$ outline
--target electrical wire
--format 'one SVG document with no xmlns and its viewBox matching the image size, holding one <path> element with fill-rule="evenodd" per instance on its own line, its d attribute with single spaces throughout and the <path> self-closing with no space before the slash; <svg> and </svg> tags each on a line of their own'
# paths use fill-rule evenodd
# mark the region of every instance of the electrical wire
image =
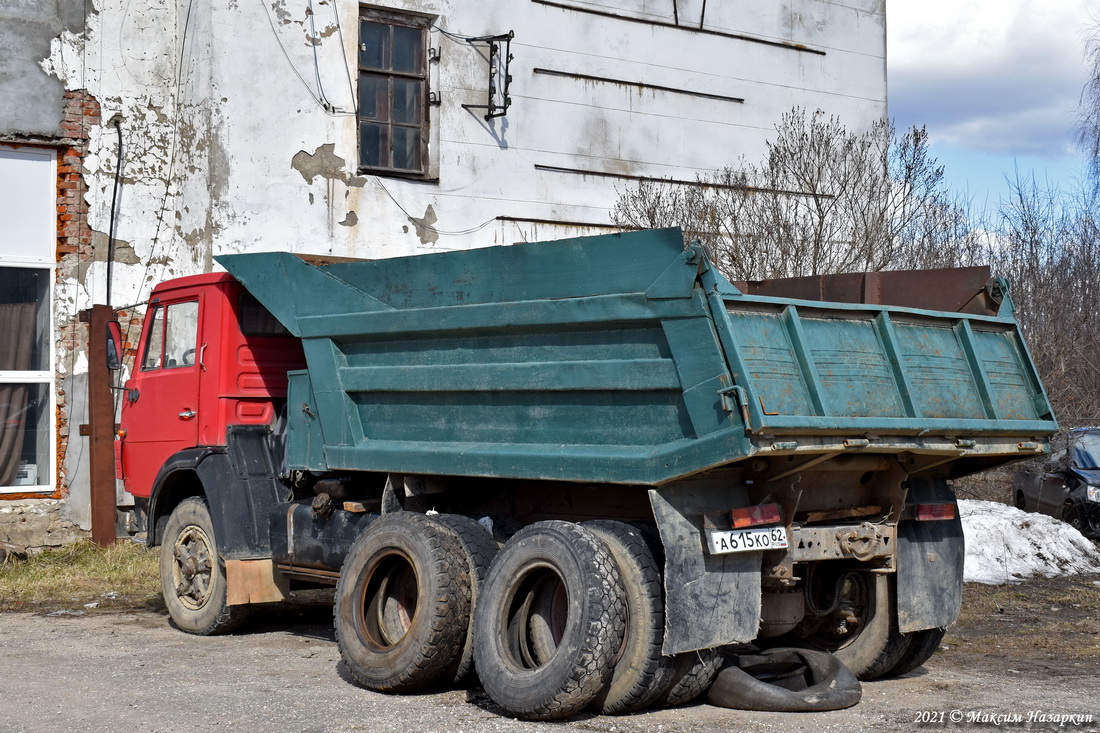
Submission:
<svg viewBox="0 0 1100 733">
<path fill-rule="evenodd" d="M 499 35 L 492 35 L 470 36 L 453 33 L 433 23 L 430 27 L 454 41 L 464 43 L 470 43 L 494 39 L 499 37 Z"/>
<path fill-rule="evenodd" d="M 351 100 L 356 100 L 356 93 L 355 84 L 352 78 L 351 71 L 351 66 L 347 57 L 345 46 L 343 42 L 344 36 L 338 8 L 339 3 L 338 0 L 333 0 L 331 3 L 337 30 L 337 36 L 341 41 L 339 45 L 344 62 L 344 66 Z"/>
<path fill-rule="evenodd" d="M 479 225 L 467 229 L 455 231 L 447 231 L 438 229 L 422 222 L 418 219 L 412 216 L 390 192 L 378 177 L 375 177 L 375 182 L 412 224 L 417 227 L 444 236 L 461 236 L 477 232 L 496 221 L 495 217 L 490 219 Z"/>
<path fill-rule="evenodd" d="M 169 154 L 168 167 L 165 177 L 165 190 L 157 214 L 157 222 L 143 274 L 143 281 L 148 282 L 150 275 L 150 269 L 160 242 L 160 236 L 164 220 L 167 213 L 167 202 L 172 189 L 173 175 L 179 143 L 179 128 L 181 116 L 181 92 L 183 63 L 186 51 L 194 0 L 189 0 L 182 35 L 176 75 L 174 104 L 175 108 L 175 119 L 172 132 L 171 150 Z M 133 319 L 129 319 L 125 330 L 124 341 L 130 341 L 130 332 L 133 325 Z M 160 272 L 161 276 L 173 258 L 164 257 Z"/>
<path fill-rule="evenodd" d="M 353 116 L 358 113 L 354 110 L 350 111 L 336 108 L 324 98 L 323 88 L 320 94 L 311 87 L 296 67 L 280 37 L 269 9 L 266 0 L 258 0 L 263 8 L 276 42 L 292 71 L 317 105 L 327 113 L 333 116 Z M 319 66 L 316 59 L 316 46 L 314 42 L 314 53 L 319 87 Z M 346 66 L 346 52 L 345 54 L 345 68 Z M 317 34 L 314 33 L 314 41 Z"/>
</svg>

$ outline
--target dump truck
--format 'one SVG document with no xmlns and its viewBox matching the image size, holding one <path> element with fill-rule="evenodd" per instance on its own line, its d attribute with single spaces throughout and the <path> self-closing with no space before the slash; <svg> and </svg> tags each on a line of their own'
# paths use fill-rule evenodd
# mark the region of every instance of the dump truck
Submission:
<svg viewBox="0 0 1100 733">
<path fill-rule="evenodd" d="M 862 679 L 901 674 L 925 663 L 960 610 L 964 545 L 952 479 L 1047 451 L 1056 422 L 1014 317 L 1007 284 L 983 268 L 903 273 L 873 273 L 734 284 L 717 271 L 702 247 L 670 229 L 368 261 L 335 261 L 286 253 L 243 253 L 215 258 L 227 272 L 179 278 L 154 287 L 132 370 L 124 385 L 116 451 L 118 475 L 146 513 L 148 545 L 161 547 L 160 580 L 172 623 L 188 633 L 213 634 L 236 629 L 252 606 L 283 600 L 296 587 L 335 586 L 334 625 L 340 652 L 353 680 L 369 689 L 398 692 L 459 683 L 474 671 L 490 697 L 513 716 L 550 720 L 588 709 L 611 714 L 687 701 L 705 690 L 722 662 L 721 649 L 793 646 L 831 651 Z"/>
</svg>

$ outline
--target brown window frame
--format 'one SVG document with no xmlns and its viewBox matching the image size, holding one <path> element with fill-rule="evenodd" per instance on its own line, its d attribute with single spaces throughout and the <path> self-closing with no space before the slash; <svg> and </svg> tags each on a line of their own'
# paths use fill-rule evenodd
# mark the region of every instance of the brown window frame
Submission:
<svg viewBox="0 0 1100 733">
<path fill-rule="evenodd" d="M 359 17 L 359 40 L 357 58 L 358 80 L 357 138 L 359 145 L 359 172 L 422 179 L 429 178 L 430 91 L 429 56 L 431 17 L 361 6 Z M 412 29 L 420 34 L 414 70 L 394 68 L 395 29 Z M 387 27 L 388 35 L 381 65 L 370 65 L 363 31 L 367 23 Z M 395 166 L 394 139 L 399 134 L 420 134 L 417 149 L 418 165 Z M 368 79 L 385 85 L 384 99 L 372 109 L 364 97 Z M 406 107 L 413 106 L 413 120 L 400 118 L 399 105 L 395 103 L 395 96 L 420 83 L 420 93 L 403 97 Z M 379 131 L 378 143 L 374 146 L 366 144 L 366 130 L 371 128 Z"/>
</svg>

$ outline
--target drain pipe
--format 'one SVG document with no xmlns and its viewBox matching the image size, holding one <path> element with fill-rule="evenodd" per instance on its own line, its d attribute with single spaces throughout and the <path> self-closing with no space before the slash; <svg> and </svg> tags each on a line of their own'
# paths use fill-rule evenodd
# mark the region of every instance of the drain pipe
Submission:
<svg viewBox="0 0 1100 733">
<path fill-rule="evenodd" d="M 112 300 L 112 280 L 115 244 L 117 202 L 121 183 L 121 177 L 123 154 L 123 142 L 121 130 L 121 114 L 115 114 L 108 123 L 114 125 L 117 135 L 117 154 L 116 169 L 113 187 L 108 237 L 107 266 L 106 294 L 105 303 L 110 306 Z"/>
</svg>

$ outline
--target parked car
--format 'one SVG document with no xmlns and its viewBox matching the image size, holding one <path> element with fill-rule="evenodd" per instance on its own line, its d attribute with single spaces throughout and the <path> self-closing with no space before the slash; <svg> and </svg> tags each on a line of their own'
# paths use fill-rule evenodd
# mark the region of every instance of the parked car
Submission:
<svg viewBox="0 0 1100 733">
<path fill-rule="evenodd" d="M 1091 539 L 1100 539 L 1100 428 L 1079 428 L 1069 432 L 1065 445 L 1053 452 L 1040 473 L 1028 468 L 1020 471 L 1014 481 L 1015 505 L 1022 510 L 1039 512 L 1062 519 Z"/>
</svg>

